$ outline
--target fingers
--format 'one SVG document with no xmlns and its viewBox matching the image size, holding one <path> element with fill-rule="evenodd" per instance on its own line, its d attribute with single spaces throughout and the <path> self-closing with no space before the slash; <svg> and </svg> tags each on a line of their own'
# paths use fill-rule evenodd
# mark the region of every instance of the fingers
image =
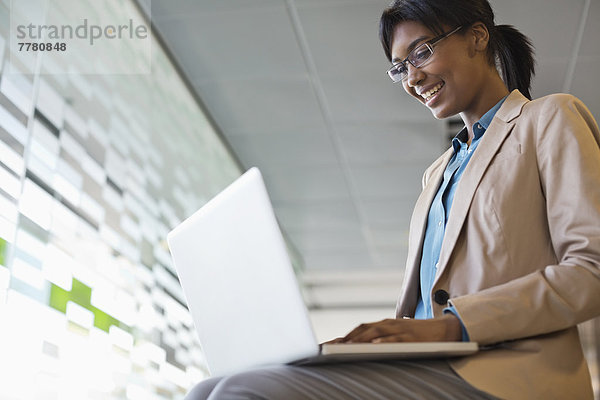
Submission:
<svg viewBox="0 0 600 400">
<path fill-rule="evenodd" d="M 369 329 L 373 326 L 382 322 L 384 321 L 378 321 L 380 322 L 370 323 L 363 323 L 353 330 L 347 335 L 344 337 L 347 339 L 353 338 L 361 334 Z"/>
<path fill-rule="evenodd" d="M 367 332 L 373 328 L 373 326 L 379 323 L 366 323 L 360 325 L 343 338 L 344 342 L 348 343 L 357 342 L 361 342 L 360 338 Z"/>
<path fill-rule="evenodd" d="M 375 339 L 381 337 L 389 335 L 391 332 L 385 329 L 381 326 L 372 326 L 359 334 L 355 336 L 350 340 L 353 342 L 360 342 L 358 343 L 370 342 Z"/>
<path fill-rule="evenodd" d="M 373 343 L 393 343 L 410 341 L 411 340 L 407 340 L 407 338 L 405 334 L 395 334 L 397 335 L 392 335 L 381 337 L 376 338 L 371 341 Z"/>
<path fill-rule="evenodd" d="M 324 344 L 332 344 L 343 343 L 344 339 L 344 337 L 340 337 L 321 343 Z"/>
<path fill-rule="evenodd" d="M 450 324 L 459 321 L 455 318 L 440 317 L 427 320 L 403 319 L 388 319 L 373 323 L 363 324 L 356 328 L 346 336 L 339 343 L 364 343 L 373 342 L 377 343 L 394 342 L 416 342 L 439 341 L 460 340 L 461 336 L 460 322 L 456 323 L 458 328 L 450 329 Z M 452 332 L 452 337 L 447 333 Z"/>
<path fill-rule="evenodd" d="M 370 342 L 377 338 L 391 335 L 397 333 L 394 329 L 397 329 L 398 321 L 400 320 L 391 319 L 388 319 L 373 323 L 363 324 L 356 328 L 343 338 L 343 342 L 348 343 L 353 343 Z"/>
</svg>

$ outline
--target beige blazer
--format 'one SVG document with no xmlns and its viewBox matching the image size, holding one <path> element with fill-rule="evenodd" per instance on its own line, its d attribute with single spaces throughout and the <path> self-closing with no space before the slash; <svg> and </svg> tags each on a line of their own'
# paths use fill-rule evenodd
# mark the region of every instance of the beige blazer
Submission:
<svg viewBox="0 0 600 400">
<path fill-rule="evenodd" d="M 451 361 L 453 369 L 472 385 L 502 398 L 515 399 L 592 399 L 591 381 L 578 336 L 576 324 L 600 315 L 600 134 L 597 124 L 584 104 L 573 96 L 558 94 L 530 101 L 515 90 L 508 97 L 489 126 L 460 181 L 449 217 L 431 297 L 444 304 L 433 302 L 433 315 L 440 316 L 446 306 L 439 291 L 449 293 L 449 303 L 455 307 L 472 340 L 491 348 L 475 355 Z M 454 150 L 450 149 L 426 170 L 423 180 L 423 190 L 417 201 L 411 221 L 406 275 L 397 309 L 397 317 L 414 315 L 419 289 L 419 268 L 428 211 Z"/>
</svg>

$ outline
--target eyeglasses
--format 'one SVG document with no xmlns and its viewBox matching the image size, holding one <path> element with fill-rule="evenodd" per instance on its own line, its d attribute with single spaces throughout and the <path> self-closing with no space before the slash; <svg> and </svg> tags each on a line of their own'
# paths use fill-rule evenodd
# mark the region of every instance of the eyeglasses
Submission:
<svg viewBox="0 0 600 400">
<path fill-rule="evenodd" d="M 394 83 L 402 82 L 408 75 L 408 67 L 407 63 L 409 63 L 416 68 L 418 68 L 424 64 L 434 53 L 434 46 L 438 44 L 439 42 L 453 34 L 462 28 L 462 25 L 453 30 L 436 37 L 429 41 L 422 44 L 411 51 L 405 59 L 394 64 L 387 72 L 388 75 Z"/>
</svg>

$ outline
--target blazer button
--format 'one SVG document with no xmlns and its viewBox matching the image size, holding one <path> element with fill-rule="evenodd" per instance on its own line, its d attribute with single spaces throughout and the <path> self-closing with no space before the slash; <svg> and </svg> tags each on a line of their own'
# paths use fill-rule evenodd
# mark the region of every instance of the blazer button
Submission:
<svg viewBox="0 0 600 400">
<path fill-rule="evenodd" d="M 445 290 L 437 290 L 434 294 L 434 300 L 437 304 L 441 305 L 445 305 L 448 301 L 450 296 L 449 295 Z"/>
</svg>

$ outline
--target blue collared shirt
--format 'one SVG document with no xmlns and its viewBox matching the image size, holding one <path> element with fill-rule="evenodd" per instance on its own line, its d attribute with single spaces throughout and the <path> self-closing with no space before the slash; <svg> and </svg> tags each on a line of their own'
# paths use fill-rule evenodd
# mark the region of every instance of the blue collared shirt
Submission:
<svg viewBox="0 0 600 400">
<path fill-rule="evenodd" d="M 467 145 L 468 135 L 466 127 L 461 130 L 452 141 L 454 153 L 443 174 L 443 180 L 432 203 L 429 211 L 421 260 L 420 277 L 420 294 L 415 313 L 415 319 L 426 319 L 433 318 L 432 311 L 432 297 L 431 292 L 438 266 L 438 262 L 449 214 L 459 182 L 472 156 L 496 113 L 507 97 L 504 97 L 475 123 L 473 127 L 474 136 L 471 145 Z M 463 340 L 469 340 L 463 325 Z M 448 310 L 456 315 L 451 306 Z"/>
</svg>

